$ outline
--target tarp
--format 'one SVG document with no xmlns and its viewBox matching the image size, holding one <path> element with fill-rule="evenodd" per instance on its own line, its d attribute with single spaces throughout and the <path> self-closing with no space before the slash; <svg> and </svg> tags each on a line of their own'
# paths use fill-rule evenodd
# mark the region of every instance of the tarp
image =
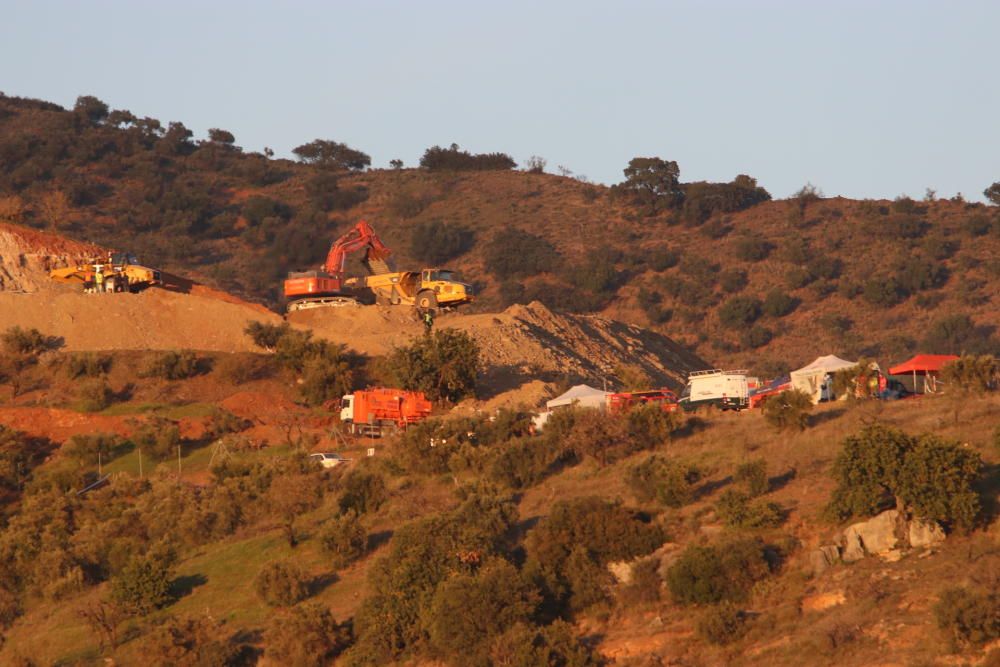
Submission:
<svg viewBox="0 0 1000 667">
<path fill-rule="evenodd" d="M 576 385 L 560 396 L 547 401 L 546 405 L 548 409 L 551 409 L 575 404 L 581 407 L 593 407 L 602 408 L 606 406 L 606 398 L 609 393 L 586 385 Z"/>
<path fill-rule="evenodd" d="M 942 369 L 944 365 L 950 361 L 957 360 L 959 357 L 955 355 L 944 355 L 918 354 L 909 360 L 889 369 L 889 375 L 899 375 L 916 373 L 919 374 L 932 372 L 939 373 Z"/>
<path fill-rule="evenodd" d="M 847 361 L 833 355 L 819 357 L 809 364 L 790 373 L 792 387 L 802 391 L 809 395 L 814 403 L 834 398 L 832 388 L 832 382 L 828 382 L 828 376 L 838 371 L 856 366 L 857 362 Z"/>
</svg>

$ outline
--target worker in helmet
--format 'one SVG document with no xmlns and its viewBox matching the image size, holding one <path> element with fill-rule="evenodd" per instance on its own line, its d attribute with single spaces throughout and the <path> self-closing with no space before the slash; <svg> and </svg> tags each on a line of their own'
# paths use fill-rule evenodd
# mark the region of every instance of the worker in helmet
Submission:
<svg viewBox="0 0 1000 667">
<path fill-rule="evenodd" d="M 422 318 L 423 323 L 425 328 L 425 333 L 428 334 L 431 332 L 433 326 L 434 318 L 433 312 L 429 309 L 423 311 Z"/>
<path fill-rule="evenodd" d="M 94 278 L 95 288 L 97 293 L 103 293 L 105 289 L 105 278 L 102 265 L 96 265 L 95 270 Z"/>
</svg>

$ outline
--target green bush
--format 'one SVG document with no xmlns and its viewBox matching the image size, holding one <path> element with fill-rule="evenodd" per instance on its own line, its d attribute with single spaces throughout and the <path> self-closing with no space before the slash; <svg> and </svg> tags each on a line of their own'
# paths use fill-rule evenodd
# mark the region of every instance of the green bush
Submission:
<svg viewBox="0 0 1000 667">
<path fill-rule="evenodd" d="M 354 171 L 361 171 L 370 166 L 372 160 L 368 155 L 345 144 L 329 140 L 317 139 L 311 142 L 295 147 L 292 152 L 304 163 L 316 165 L 321 167 Z"/>
<path fill-rule="evenodd" d="M 215 365 L 213 369 L 220 376 L 233 385 L 242 385 L 249 382 L 262 379 L 270 375 L 273 369 L 269 358 L 259 354 L 249 353 L 237 354 L 224 355 Z"/>
<path fill-rule="evenodd" d="M 762 412 L 767 423 L 779 430 L 793 429 L 804 430 L 809 424 L 810 413 L 813 408 L 813 404 L 809 395 L 797 388 L 783 391 L 776 395 L 767 398 L 762 405 Z"/>
<path fill-rule="evenodd" d="M 1000 344 L 991 335 L 991 331 L 988 326 L 977 325 L 968 314 L 957 313 L 940 317 L 933 322 L 928 329 L 925 337 L 922 346 L 928 353 L 947 354 L 964 354 L 977 355 L 994 353 L 1000 348 Z"/>
<path fill-rule="evenodd" d="M 557 620 L 551 624 L 543 627 L 522 623 L 517 624 L 494 641 L 490 655 L 493 664 L 514 667 L 597 667 L 605 664 L 605 660 L 585 643 L 576 637 L 573 626 L 565 621 Z"/>
<path fill-rule="evenodd" d="M 244 648 L 228 640 L 226 629 L 223 624 L 206 616 L 198 618 L 186 618 L 180 619 L 169 617 L 163 622 L 158 622 L 144 639 L 144 651 L 150 664 L 164 667 L 176 665 L 200 665 L 222 667 L 236 667 L 244 663 Z"/>
<path fill-rule="evenodd" d="M 109 407 L 114 402 L 115 394 L 105 380 L 93 380 L 79 385 L 77 392 L 78 405 L 79 409 L 85 412 L 99 412 Z"/>
<path fill-rule="evenodd" d="M 983 393 L 997 388 L 1000 383 L 1000 363 L 993 355 L 984 355 L 976 357 L 971 355 L 964 355 L 957 359 L 946 363 L 942 370 L 941 378 L 945 383 L 963 393 Z"/>
<path fill-rule="evenodd" d="M 767 241 L 757 236 L 745 236 L 737 240 L 736 245 L 736 256 L 743 261 L 754 262 L 758 262 L 767 258 L 773 249 L 773 245 Z"/>
<path fill-rule="evenodd" d="M 502 559 L 494 559 L 484 564 L 473 574 L 460 573 L 444 581 L 438 586 L 421 621 L 426 629 L 430 645 L 435 652 L 457 664 L 488 667 L 491 663 L 489 653 L 495 639 L 517 623 L 525 623 L 532 617 L 540 600 L 538 592 L 523 579 L 515 567 Z"/>
<path fill-rule="evenodd" d="M 711 644 L 720 645 L 729 644 L 743 637 L 747 631 L 747 617 L 738 606 L 728 602 L 724 602 L 706 610 L 699 619 L 696 628 L 698 636 Z"/>
<path fill-rule="evenodd" d="M 517 164 L 510 156 L 503 153 L 492 153 L 474 154 L 461 150 L 458 145 L 453 143 L 448 149 L 436 146 L 426 149 L 419 163 L 422 168 L 432 171 L 474 171 L 507 170 L 516 168 Z"/>
<path fill-rule="evenodd" d="M 338 569 L 346 566 L 362 557 L 367 553 L 368 535 L 358 515 L 352 511 L 332 519 L 326 523 L 320 533 L 319 538 L 324 551 L 332 558 L 331 566 Z"/>
<path fill-rule="evenodd" d="M 679 508 L 691 502 L 694 494 L 694 486 L 702 477 L 698 469 L 658 455 L 654 455 L 629 469 L 625 482 L 640 501 L 648 502 L 654 499 L 668 507 Z"/>
<path fill-rule="evenodd" d="M 731 489 L 724 492 L 716 504 L 716 512 L 720 519 L 729 527 L 751 529 L 770 528 L 781 524 L 784 519 L 781 507 L 775 503 L 765 501 L 761 499 L 753 500 L 749 494 Z"/>
<path fill-rule="evenodd" d="M 724 326 L 731 329 L 742 329 L 749 326 L 761 316 L 761 303 L 759 299 L 747 296 L 735 296 L 726 301 L 718 310 L 719 319 Z"/>
<path fill-rule="evenodd" d="M 423 391 L 430 400 L 456 402 L 467 397 L 474 396 L 479 365 L 479 346 L 468 333 L 456 329 L 446 328 L 435 330 L 429 334 L 413 340 L 409 345 L 396 348 L 384 359 L 383 372 L 387 384 L 405 389 Z"/>
<path fill-rule="evenodd" d="M 244 333 L 252 339 L 255 344 L 264 349 L 269 351 L 273 351 L 277 348 L 278 342 L 292 329 L 288 323 L 283 323 L 279 325 L 266 324 L 258 321 L 249 321 L 244 329 Z"/>
<path fill-rule="evenodd" d="M 773 338 L 773 332 L 769 329 L 763 326 L 755 324 L 746 331 L 740 338 L 742 345 L 749 349 L 756 349 L 767 345 Z"/>
<path fill-rule="evenodd" d="M 756 539 L 739 539 L 707 546 L 690 545 L 668 570 L 666 580 L 674 600 L 680 604 L 701 604 L 728 601 L 737 602 L 745 600 L 754 584 L 770 575 L 771 569 L 763 542 Z"/>
<path fill-rule="evenodd" d="M 864 283 L 862 292 L 865 299 L 872 305 L 887 308 L 897 305 L 906 299 L 908 294 L 896 278 L 883 276 L 870 279 Z"/>
<path fill-rule="evenodd" d="M 349 646 L 351 638 L 349 626 L 339 624 L 328 609 L 318 604 L 308 603 L 292 607 L 290 615 L 277 615 L 272 617 L 265 634 L 265 655 L 272 663 L 294 667 L 323 667 L 327 665 Z"/>
<path fill-rule="evenodd" d="M 623 198 L 631 205 L 639 209 L 640 215 L 650 216 L 679 207 L 683 204 L 684 192 L 679 180 L 680 169 L 677 162 L 664 160 L 657 157 L 646 158 L 635 156 L 624 170 L 626 181 L 611 187 L 612 198 Z"/>
<path fill-rule="evenodd" d="M 361 470 L 352 470 L 342 481 L 340 497 L 338 503 L 342 513 L 354 512 L 358 515 L 376 511 L 388 499 L 388 490 L 385 480 L 380 474 Z"/>
<path fill-rule="evenodd" d="M 179 352 L 173 351 L 162 353 L 149 362 L 140 374 L 144 377 L 156 377 L 171 380 L 183 380 L 204 373 L 207 369 L 206 361 L 202 359 L 193 351 L 186 350 Z"/>
<path fill-rule="evenodd" d="M 805 267 L 795 267 L 786 271 L 785 278 L 785 283 L 789 289 L 799 289 L 808 285 L 816 280 L 816 276 Z"/>
<path fill-rule="evenodd" d="M 111 356 L 103 354 L 91 352 L 74 354 L 67 357 L 65 364 L 68 377 L 72 379 L 83 377 L 93 378 L 108 373 L 111 367 L 112 361 Z"/>
<path fill-rule="evenodd" d="M 747 275 L 745 271 L 735 269 L 731 269 L 722 273 L 720 279 L 720 283 L 724 291 L 728 293 L 736 293 L 741 291 L 746 287 L 747 281 Z"/>
<path fill-rule="evenodd" d="M 961 587 L 944 590 L 934 608 L 934 613 L 939 628 L 947 633 L 954 644 L 959 647 L 971 645 L 980 645 L 1000 637 L 1000 595 L 995 591 L 973 591 Z"/>
<path fill-rule="evenodd" d="M 76 461 L 80 464 L 86 466 L 97 465 L 99 455 L 104 464 L 119 454 L 128 446 L 127 442 L 115 434 L 95 433 L 93 434 L 80 434 L 72 436 L 63 446 L 61 451 L 63 455 Z"/>
<path fill-rule="evenodd" d="M 263 566 L 254 579 L 254 587 L 257 594 L 265 603 L 271 606 L 292 606 L 309 596 L 309 580 L 306 574 L 293 562 L 274 561 Z"/>
<path fill-rule="evenodd" d="M 755 460 L 746 462 L 737 466 L 734 476 L 735 481 L 744 485 L 748 494 L 752 497 L 757 497 L 766 494 L 770 489 L 770 483 L 768 475 L 767 463 L 765 459 L 757 459 Z"/>
<path fill-rule="evenodd" d="M 148 456 L 157 462 L 177 455 L 177 449 L 181 443 L 180 432 L 177 424 L 171 420 L 160 418 L 156 418 L 144 424 L 133 434 L 132 439 L 144 457 Z"/>
<path fill-rule="evenodd" d="M 145 615 L 156 609 L 164 606 L 171 601 L 170 589 L 171 575 L 170 567 L 160 559 L 152 558 L 139 558 L 131 561 L 115 576 L 111 578 L 111 596 L 116 603 L 133 613 Z"/>
<path fill-rule="evenodd" d="M 445 223 L 439 220 L 430 220 L 414 224 L 411 239 L 411 249 L 414 256 L 426 265 L 436 265 L 458 256 L 471 249 L 475 241 L 475 234 L 473 230 L 456 223 Z"/>
<path fill-rule="evenodd" d="M 49 349 L 53 346 L 49 339 L 36 329 L 24 329 L 19 326 L 7 328 L 0 336 L 0 341 L 8 354 L 19 355 L 36 356 Z"/>
<path fill-rule="evenodd" d="M 771 317 L 779 318 L 787 315 L 794 311 L 798 304 L 797 300 L 779 289 L 772 289 L 766 296 L 763 302 L 762 307 L 763 313 Z"/>
<path fill-rule="evenodd" d="M 872 516 L 886 508 L 894 505 L 923 519 L 937 521 L 964 529 L 972 528 L 980 509 L 980 500 L 974 486 L 979 477 L 982 461 L 977 453 L 962 447 L 959 443 L 944 440 L 932 435 L 912 436 L 900 430 L 879 424 L 864 427 L 857 435 L 848 437 L 834 464 L 833 476 L 837 483 L 827 510 L 835 517 L 842 520 L 854 516 Z"/>
<path fill-rule="evenodd" d="M 499 232 L 484 245 L 484 259 L 491 272 L 500 280 L 508 280 L 528 277 L 548 272 L 555 272 L 561 264 L 561 258 L 554 246 L 542 237 L 509 226 Z"/>
<path fill-rule="evenodd" d="M 349 360 L 341 356 L 337 350 L 327 347 L 326 354 L 310 358 L 304 365 L 300 392 L 308 405 L 321 405 L 329 401 L 339 399 L 351 391 L 353 384 L 353 374 L 351 364 Z"/>
</svg>

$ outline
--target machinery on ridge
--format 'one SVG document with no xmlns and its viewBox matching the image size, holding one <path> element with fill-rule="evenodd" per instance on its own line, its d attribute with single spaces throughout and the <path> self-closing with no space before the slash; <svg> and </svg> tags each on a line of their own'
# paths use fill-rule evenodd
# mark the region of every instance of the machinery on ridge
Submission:
<svg viewBox="0 0 1000 667">
<path fill-rule="evenodd" d="M 425 310 L 459 305 L 473 301 L 473 290 L 471 286 L 459 280 L 457 274 L 449 269 L 429 268 L 418 271 L 394 272 L 388 261 L 392 251 L 381 241 L 367 222 L 362 220 L 332 244 L 325 262 L 319 270 L 290 273 L 284 283 L 284 295 L 288 303 L 288 312 L 312 308 L 356 303 L 360 290 L 364 288 L 371 290 L 378 304 L 414 306 Z M 362 263 L 370 276 L 346 278 L 345 271 L 347 255 L 361 250 L 365 252 Z"/>
</svg>

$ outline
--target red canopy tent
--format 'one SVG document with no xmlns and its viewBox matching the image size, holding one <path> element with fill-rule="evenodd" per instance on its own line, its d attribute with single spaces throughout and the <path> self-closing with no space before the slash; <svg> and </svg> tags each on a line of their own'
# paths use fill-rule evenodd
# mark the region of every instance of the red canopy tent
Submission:
<svg viewBox="0 0 1000 667">
<path fill-rule="evenodd" d="M 923 385 L 923 393 L 934 393 L 937 389 L 937 377 L 946 363 L 958 359 L 957 355 L 945 355 L 919 354 L 909 360 L 889 369 L 889 375 L 911 375 L 913 379 L 913 390 L 916 394 L 918 390 L 917 375 L 922 376 L 924 380 Z"/>
</svg>

